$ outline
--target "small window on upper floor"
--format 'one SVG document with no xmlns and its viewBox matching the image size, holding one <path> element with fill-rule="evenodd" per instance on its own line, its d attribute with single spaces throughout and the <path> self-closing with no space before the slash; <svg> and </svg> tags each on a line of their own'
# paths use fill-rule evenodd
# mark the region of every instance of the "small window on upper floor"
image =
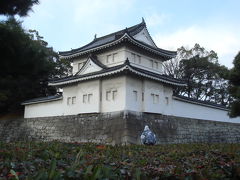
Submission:
<svg viewBox="0 0 240 180">
<path fill-rule="evenodd" d="M 83 66 L 83 62 L 79 63 L 78 64 L 78 70 L 80 70 Z"/>
<path fill-rule="evenodd" d="M 112 57 L 111 53 L 110 55 L 107 55 L 106 63 L 111 63 Z"/>
<path fill-rule="evenodd" d="M 133 61 L 134 62 L 135 62 L 136 54 L 132 53 L 131 52 L 131 57 Z"/>
<path fill-rule="evenodd" d="M 156 104 L 159 103 L 159 95 L 155 95 L 154 103 Z"/>
<path fill-rule="evenodd" d="M 154 61 L 153 60 L 149 60 L 150 64 L 150 67 L 153 68 L 154 66 Z"/>
<path fill-rule="evenodd" d="M 117 90 L 113 90 L 112 93 L 112 100 L 116 100 L 117 98 Z"/>
<path fill-rule="evenodd" d="M 154 63 L 154 68 L 157 69 L 158 69 L 158 62 L 156 60 Z"/>
<path fill-rule="evenodd" d="M 106 100 L 109 101 L 115 101 L 118 97 L 118 96 L 116 88 L 115 90 L 110 90 L 106 91 Z"/>
<path fill-rule="evenodd" d="M 106 100 L 109 101 L 110 101 L 111 97 L 111 91 L 106 91 Z"/>
<path fill-rule="evenodd" d="M 76 96 L 75 96 L 73 97 L 72 98 L 72 104 L 76 104 Z"/>
<path fill-rule="evenodd" d="M 67 105 L 70 105 L 71 103 L 71 97 L 68 97 L 67 100 Z"/>
<path fill-rule="evenodd" d="M 83 103 L 87 103 L 87 94 L 84 94 L 83 97 Z"/>
<path fill-rule="evenodd" d="M 169 103 L 169 97 L 165 97 L 165 102 L 167 106 Z"/>
<path fill-rule="evenodd" d="M 150 67 L 154 69 L 159 69 L 159 62 L 154 60 L 150 60 L 152 59 L 148 60 L 150 61 Z"/>
<path fill-rule="evenodd" d="M 113 61 L 114 63 L 117 59 L 117 53 L 113 53 L 112 63 Z"/>
<path fill-rule="evenodd" d="M 151 96 L 153 104 L 158 104 L 159 102 L 159 95 L 157 94 L 153 94 L 152 92 Z"/>
<path fill-rule="evenodd" d="M 91 103 L 93 94 L 88 94 L 88 103 Z"/>
<path fill-rule="evenodd" d="M 134 101 L 137 101 L 138 97 L 136 89 L 134 92 L 133 90 L 133 97 Z"/>
<path fill-rule="evenodd" d="M 141 56 L 137 55 L 138 63 L 139 64 L 141 64 Z"/>
<path fill-rule="evenodd" d="M 67 105 L 72 105 L 76 104 L 76 96 L 72 96 L 74 97 L 68 97 L 67 100 Z"/>
</svg>

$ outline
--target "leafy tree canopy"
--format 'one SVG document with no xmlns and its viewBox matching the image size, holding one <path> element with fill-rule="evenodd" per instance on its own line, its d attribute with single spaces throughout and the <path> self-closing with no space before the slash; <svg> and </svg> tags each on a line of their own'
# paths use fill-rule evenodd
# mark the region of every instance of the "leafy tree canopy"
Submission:
<svg viewBox="0 0 240 180">
<path fill-rule="evenodd" d="M 223 105 L 227 105 L 231 101 L 231 97 L 228 92 L 228 82 L 226 79 L 228 75 L 228 69 L 224 66 L 220 65 L 218 62 L 218 58 L 217 54 L 213 51 L 208 51 L 204 48 L 199 45 L 200 44 L 196 44 L 192 49 L 188 50 L 186 48 L 182 47 L 178 49 L 178 54 L 176 58 L 169 61 L 164 64 L 165 68 L 165 73 L 172 76 L 176 78 L 180 78 L 185 79 L 187 83 L 187 87 L 181 88 L 176 89 L 175 93 L 178 94 L 190 97 L 195 99 L 209 101 Z"/>
<path fill-rule="evenodd" d="M 229 80 L 230 78 L 230 94 L 233 96 L 234 100 L 230 105 L 231 109 L 230 111 L 230 115 L 231 117 L 235 117 L 240 116 L 240 51 L 235 58 L 233 62 L 234 66 L 231 70 L 230 73 Z"/>
<path fill-rule="evenodd" d="M 26 16 L 27 14 L 31 9 L 34 4 L 38 4 L 39 2 L 39 0 L 1 0 L 0 3 L 0 14 L 5 15 L 14 16 L 12 15 Z"/>
<path fill-rule="evenodd" d="M 20 103 L 25 100 L 32 98 L 54 94 L 56 92 L 55 88 L 47 86 L 47 82 L 49 78 L 53 78 L 58 74 L 62 75 L 67 74 L 66 66 L 67 67 L 71 66 L 68 62 L 62 63 L 59 59 L 57 54 L 52 49 L 47 47 L 47 43 L 43 39 L 41 36 L 39 36 L 37 31 L 33 31 L 27 32 L 22 28 L 21 23 L 16 21 L 14 18 L 11 18 L 6 21 L 0 23 L 0 46 L 1 58 L 0 65 L 1 69 L 0 74 L 0 108 L 2 112 L 13 110 L 20 108 Z"/>
</svg>

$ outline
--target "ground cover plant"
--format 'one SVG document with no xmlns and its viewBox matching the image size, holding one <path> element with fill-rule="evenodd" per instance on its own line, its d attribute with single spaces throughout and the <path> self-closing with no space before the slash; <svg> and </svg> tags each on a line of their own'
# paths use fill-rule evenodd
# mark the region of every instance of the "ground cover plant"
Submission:
<svg viewBox="0 0 240 180">
<path fill-rule="evenodd" d="M 30 180 L 46 180 L 75 179 L 87 179 L 91 180 L 98 179 L 155 179 L 206 179 L 240 179 L 240 144 L 193 144 L 144 146 L 140 145 L 114 146 L 99 145 L 88 143 L 72 143 L 46 142 L 20 142 L 8 143 L 0 142 L 0 179 Z"/>
</svg>

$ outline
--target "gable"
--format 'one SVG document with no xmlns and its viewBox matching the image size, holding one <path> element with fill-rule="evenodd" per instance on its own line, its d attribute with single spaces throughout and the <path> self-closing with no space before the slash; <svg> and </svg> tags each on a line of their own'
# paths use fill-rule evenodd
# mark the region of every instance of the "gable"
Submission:
<svg viewBox="0 0 240 180">
<path fill-rule="evenodd" d="M 143 28 L 140 32 L 133 36 L 134 38 L 135 39 L 140 41 L 146 44 L 150 45 L 154 47 L 157 47 L 153 41 L 151 37 L 146 28 L 147 27 Z"/>
<path fill-rule="evenodd" d="M 89 58 L 88 59 L 81 69 L 75 74 L 77 75 L 81 75 L 95 72 L 100 71 L 103 69 L 103 68 L 99 66 L 99 65 L 95 63 L 93 59 Z"/>
</svg>

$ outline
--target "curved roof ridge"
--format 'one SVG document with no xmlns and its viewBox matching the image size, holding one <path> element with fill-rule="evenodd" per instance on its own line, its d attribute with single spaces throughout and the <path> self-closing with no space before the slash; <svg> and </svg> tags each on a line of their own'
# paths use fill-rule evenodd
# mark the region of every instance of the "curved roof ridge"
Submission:
<svg viewBox="0 0 240 180">
<path fill-rule="evenodd" d="M 170 76 L 154 73 L 150 71 L 144 69 L 138 68 L 132 65 L 131 64 L 127 58 L 126 61 L 122 64 L 98 71 L 86 74 L 81 75 L 71 76 L 63 78 L 55 79 L 49 81 L 49 85 L 55 86 L 72 83 L 76 83 L 76 82 L 100 77 L 107 76 L 118 73 L 124 71 L 129 71 L 136 74 L 152 79 L 160 81 L 164 83 L 165 83 L 178 86 L 186 86 L 186 84 L 183 80 L 170 77 Z"/>
<path fill-rule="evenodd" d="M 79 48 L 74 49 L 67 51 L 59 51 L 59 53 L 60 55 L 66 53 L 73 53 L 78 51 L 94 43 L 95 42 L 96 42 L 109 37 L 114 36 L 114 40 L 116 40 L 123 36 L 127 30 L 128 34 L 132 36 L 136 34 L 141 31 L 145 26 L 146 28 L 146 24 L 145 22 L 141 22 L 141 23 L 135 25 L 118 31 L 112 33 L 99 37 L 95 38 L 89 43 Z"/>
</svg>

